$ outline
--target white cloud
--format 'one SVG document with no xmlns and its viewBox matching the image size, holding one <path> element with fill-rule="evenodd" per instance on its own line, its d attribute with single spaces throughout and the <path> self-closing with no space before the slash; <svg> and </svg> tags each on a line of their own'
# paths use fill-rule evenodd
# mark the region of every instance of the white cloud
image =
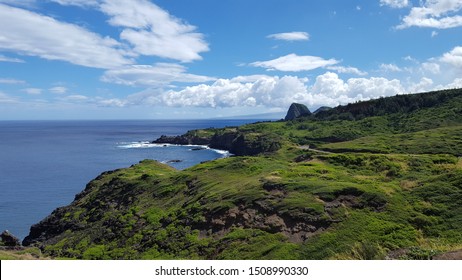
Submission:
<svg viewBox="0 0 462 280">
<path fill-rule="evenodd" d="M 462 0 L 428 0 L 421 3 L 421 7 L 413 7 L 408 15 L 403 18 L 403 23 L 396 27 L 400 29 L 408 28 L 413 26 L 420 27 L 425 27 L 443 29 L 452 28 L 462 26 L 462 16 L 457 14 L 462 8 Z"/>
<path fill-rule="evenodd" d="M 100 1 L 96 0 L 51 0 L 49 1 L 55 2 L 61 5 L 70 5 L 82 7 L 93 7 L 98 6 L 98 5 Z"/>
<path fill-rule="evenodd" d="M 0 55 L 0 62 L 6 62 L 19 63 L 23 63 L 26 61 L 17 58 L 13 58 L 7 57 L 3 55 Z"/>
<path fill-rule="evenodd" d="M 91 101 L 89 97 L 82 95 L 68 95 L 70 96 L 60 97 L 56 99 L 63 102 L 74 103 L 81 103 L 89 101 Z"/>
<path fill-rule="evenodd" d="M 444 54 L 443 55 L 440 59 L 440 61 L 451 65 L 457 68 L 462 68 L 462 46 L 458 46 L 454 48 L 451 51 Z"/>
<path fill-rule="evenodd" d="M 335 66 L 327 66 L 326 69 L 338 72 L 338 73 L 347 74 L 353 74 L 357 75 L 362 76 L 368 75 L 368 73 L 360 70 L 357 68 L 353 67 Z"/>
<path fill-rule="evenodd" d="M 425 77 L 424 77 L 417 83 L 411 84 L 408 89 L 408 92 L 414 93 L 430 91 L 435 89 L 434 87 L 434 83 L 432 79 Z"/>
<path fill-rule="evenodd" d="M 30 95 L 39 95 L 41 94 L 43 90 L 39 88 L 26 88 L 22 90 L 24 92 Z"/>
<path fill-rule="evenodd" d="M 290 54 L 273 60 L 267 61 L 258 61 L 249 64 L 252 66 L 265 68 L 269 70 L 288 71 L 295 72 L 312 70 L 318 68 L 334 65 L 340 62 L 332 58 L 327 60 L 320 57 L 312 56 L 299 56 L 295 54 Z"/>
<path fill-rule="evenodd" d="M 381 77 L 361 78 L 351 78 L 346 81 L 338 77 L 336 73 L 328 72 L 318 76 L 313 86 L 309 90 L 308 105 L 312 107 L 327 106 L 338 106 L 336 105 L 351 103 L 360 100 L 366 100 L 386 96 L 391 96 L 405 93 L 405 91 L 399 80 L 394 79 L 390 80 Z"/>
<path fill-rule="evenodd" d="M 439 74 L 440 72 L 440 65 L 436 63 L 432 62 L 424 62 L 426 63 L 422 63 L 422 68 L 423 70 L 432 74 Z"/>
<path fill-rule="evenodd" d="M 61 86 L 55 86 L 57 87 L 53 87 L 49 89 L 50 92 L 56 94 L 65 94 L 68 90 L 68 88 Z"/>
<path fill-rule="evenodd" d="M 124 99 L 108 99 L 99 101 L 99 106 L 112 106 L 119 107 L 140 105 L 180 107 L 195 107 L 222 108 L 263 106 L 267 108 L 279 108 L 284 111 L 293 102 L 305 103 L 313 109 L 322 105 L 333 106 L 354 102 L 358 100 L 365 100 L 382 96 L 390 96 L 407 92 L 398 80 L 390 80 L 379 77 L 342 79 L 336 73 L 328 72 L 317 77 L 312 85 L 308 85 L 308 79 L 294 76 L 285 76 L 281 77 L 261 75 L 251 76 L 240 76 L 230 79 L 219 79 L 210 85 L 204 84 L 190 86 L 180 90 L 170 90 L 150 89 L 131 95 Z"/>
<path fill-rule="evenodd" d="M 128 102 L 126 101 L 115 98 L 113 99 L 106 99 L 98 101 L 97 104 L 102 107 L 124 107 L 126 106 Z"/>
<path fill-rule="evenodd" d="M 200 85 L 192 87 L 188 87 L 179 91 L 170 90 L 162 94 L 161 98 L 163 103 L 169 106 L 187 106 L 210 107 L 230 107 L 263 105 L 272 107 L 277 106 L 287 107 L 291 102 L 298 101 L 303 101 L 306 94 L 306 87 L 303 81 L 296 77 L 291 76 L 277 77 L 263 76 L 254 82 L 244 83 L 238 82 L 233 79 L 220 79 L 211 85 Z"/>
<path fill-rule="evenodd" d="M 408 6 L 409 5 L 409 1 L 407 0 L 380 0 L 380 5 L 383 6 L 388 6 L 394 8 L 404 8 Z"/>
<path fill-rule="evenodd" d="M 186 23 L 170 14 L 153 3 L 145 0 L 134 0 L 130 1 L 120 0 L 104 0 L 100 7 L 101 11 L 110 16 L 109 23 L 114 26 L 123 27 L 124 29 L 120 35 L 121 39 L 125 40 L 131 44 L 135 52 L 142 55 L 155 56 L 172 59 L 184 62 L 189 62 L 202 59 L 199 53 L 209 51 L 208 43 L 204 41 L 204 35 L 195 31 L 196 27 Z"/>
<path fill-rule="evenodd" d="M 0 104 L 4 104 L 15 103 L 17 102 L 17 99 L 11 97 L 4 93 L 0 91 Z"/>
<path fill-rule="evenodd" d="M 7 78 L 0 78 L 0 84 L 25 84 L 26 82 L 22 80 L 13 79 Z"/>
<path fill-rule="evenodd" d="M 418 63 L 418 60 L 414 58 L 409 55 L 405 57 L 403 57 L 403 60 L 415 63 Z"/>
<path fill-rule="evenodd" d="M 158 63 L 152 66 L 150 65 L 134 65 L 122 68 L 114 69 L 106 71 L 101 79 L 102 81 L 107 82 L 131 86 L 160 86 L 169 84 L 174 82 L 195 83 L 202 83 L 215 80 L 215 78 L 186 73 L 187 68 L 179 64 L 167 63 Z"/>
<path fill-rule="evenodd" d="M 27 7 L 31 7 L 35 5 L 36 0 L 20 0 L 22 1 L 14 0 L 0 0 L 0 3 L 4 3 L 9 5 L 18 6 Z"/>
<path fill-rule="evenodd" d="M 432 31 L 431 36 L 433 38 L 437 36 L 438 34 L 438 32 L 436 31 Z"/>
<path fill-rule="evenodd" d="M 196 27 L 187 23 L 184 21 L 171 15 L 166 11 L 150 1 L 146 0 L 132 0 L 130 1 L 120 0 L 49 0 L 61 5 L 70 6 L 70 5 L 88 8 L 94 8 L 109 16 L 109 24 L 122 28 L 120 35 L 120 39 L 129 44 L 123 46 L 114 40 L 106 38 L 87 38 L 89 37 L 99 36 L 92 33 L 93 36 L 86 34 L 83 38 L 91 39 L 91 42 L 82 42 L 82 45 L 86 43 L 95 48 L 96 46 L 107 47 L 110 49 L 110 53 L 121 52 L 114 56 L 115 60 L 114 65 L 107 67 L 104 62 L 100 68 L 113 68 L 121 65 L 128 64 L 131 57 L 140 55 L 153 56 L 177 60 L 183 62 L 189 62 L 202 59 L 200 53 L 209 51 L 208 43 L 204 39 L 204 35 L 196 31 Z M 77 36 L 83 30 L 69 30 L 69 34 Z M 119 51 L 123 48 L 129 48 L 131 53 Z M 71 63 L 87 66 L 88 63 L 76 63 L 73 59 Z M 50 33 L 56 33 L 53 27 Z M 93 41 L 103 41 L 97 44 Z M 30 51 L 30 47 L 26 50 Z"/>
<path fill-rule="evenodd" d="M 462 78 L 456 78 L 452 83 L 448 84 L 446 88 L 462 88 Z"/>
<path fill-rule="evenodd" d="M 267 38 L 279 40 L 290 41 L 308 41 L 310 37 L 308 33 L 306 32 L 289 32 L 285 33 L 279 33 L 268 35 Z"/>
<path fill-rule="evenodd" d="M 42 15 L 21 9 L 7 6 L 0 4 L 0 50 L 12 51 L 43 58 L 51 60 L 57 60 L 66 61 L 78 65 L 99 68 L 112 68 L 131 63 L 133 62 L 124 56 L 126 53 L 119 48 L 120 44 L 116 41 L 107 37 L 104 38 L 79 26 L 63 22 L 60 22 L 50 17 Z"/>
<path fill-rule="evenodd" d="M 381 64 L 380 66 L 380 70 L 387 72 L 402 72 L 403 70 L 396 65 L 394 64 Z"/>
</svg>

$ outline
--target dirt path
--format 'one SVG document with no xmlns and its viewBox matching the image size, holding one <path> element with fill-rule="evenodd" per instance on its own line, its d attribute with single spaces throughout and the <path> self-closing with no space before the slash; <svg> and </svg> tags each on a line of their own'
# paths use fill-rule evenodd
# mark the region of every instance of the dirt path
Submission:
<svg viewBox="0 0 462 280">
<path fill-rule="evenodd" d="M 297 148 L 304 150 L 314 151 L 315 152 L 329 154 L 334 154 L 331 152 L 326 151 L 310 148 L 310 146 L 308 145 L 302 145 L 304 146 L 300 146 Z"/>
</svg>

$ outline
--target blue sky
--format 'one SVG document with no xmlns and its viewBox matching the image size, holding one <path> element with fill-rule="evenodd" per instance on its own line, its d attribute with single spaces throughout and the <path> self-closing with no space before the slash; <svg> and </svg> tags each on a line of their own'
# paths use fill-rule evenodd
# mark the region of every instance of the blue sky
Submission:
<svg viewBox="0 0 462 280">
<path fill-rule="evenodd" d="M 197 119 L 279 112 L 282 116 L 292 102 L 305 103 L 312 111 L 321 106 L 332 106 L 373 98 L 448 88 L 462 87 L 462 0 L 366 0 L 362 1 L 326 0 L 321 1 L 283 0 L 131 0 L 0 0 L 0 120 L 17 119 Z"/>
</svg>

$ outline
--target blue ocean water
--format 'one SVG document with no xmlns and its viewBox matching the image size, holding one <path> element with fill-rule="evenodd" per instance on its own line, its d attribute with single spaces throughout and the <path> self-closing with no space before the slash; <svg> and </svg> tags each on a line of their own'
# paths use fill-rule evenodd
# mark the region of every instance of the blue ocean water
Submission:
<svg viewBox="0 0 462 280">
<path fill-rule="evenodd" d="M 174 160 L 181 160 L 169 164 L 178 169 L 183 169 L 204 161 L 226 156 L 226 152 L 209 149 L 194 151 L 191 147 L 154 145 L 147 144 L 162 135 L 180 135 L 191 129 L 232 126 L 252 122 L 252 120 L 171 120 L 141 120 L 118 121 L 0 121 L 0 231 L 7 229 L 21 239 L 28 235 L 30 227 L 50 214 L 55 208 L 69 204 L 74 199 L 75 195 L 83 190 L 88 182 L 104 171 L 127 167 L 144 159 L 153 159 L 163 162 Z"/>
</svg>

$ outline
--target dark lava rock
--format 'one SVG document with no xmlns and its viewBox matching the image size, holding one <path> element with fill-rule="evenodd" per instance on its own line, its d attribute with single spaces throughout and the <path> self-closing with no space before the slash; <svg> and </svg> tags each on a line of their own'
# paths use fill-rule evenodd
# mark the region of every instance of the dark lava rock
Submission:
<svg viewBox="0 0 462 280">
<path fill-rule="evenodd" d="M 302 104 L 296 103 L 292 103 L 289 109 L 285 118 L 286 121 L 295 119 L 296 118 L 303 116 L 307 116 L 311 115 L 311 113 L 307 107 L 307 106 Z"/>
<path fill-rule="evenodd" d="M 4 246 L 13 247 L 17 247 L 21 246 L 21 243 L 19 239 L 13 235 L 7 230 L 5 230 L 0 236 L 2 242 Z"/>
</svg>

